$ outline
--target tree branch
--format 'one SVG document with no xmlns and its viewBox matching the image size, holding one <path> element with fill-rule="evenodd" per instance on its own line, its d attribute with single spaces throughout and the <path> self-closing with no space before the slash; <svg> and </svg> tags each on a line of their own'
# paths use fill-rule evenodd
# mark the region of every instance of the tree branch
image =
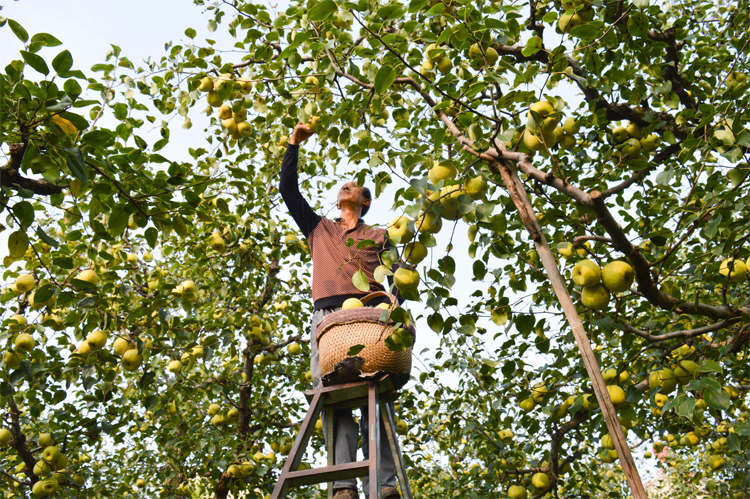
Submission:
<svg viewBox="0 0 750 499">
<path fill-rule="evenodd" d="M 53 184 L 43 179 L 32 179 L 21 175 L 19 171 L 26 149 L 25 145 L 21 144 L 9 144 L 10 159 L 4 166 L 0 167 L 0 185 L 6 186 L 10 186 L 27 190 L 39 195 L 50 195 L 59 193 L 64 191 L 65 187 Z"/>
</svg>

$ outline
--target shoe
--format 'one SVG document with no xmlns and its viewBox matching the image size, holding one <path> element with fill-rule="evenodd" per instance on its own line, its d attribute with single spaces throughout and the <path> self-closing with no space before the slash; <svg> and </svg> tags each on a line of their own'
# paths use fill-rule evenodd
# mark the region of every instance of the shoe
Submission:
<svg viewBox="0 0 750 499">
<path fill-rule="evenodd" d="M 397 488 L 393 487 L 386 487 L 382 489 L 381 490 L 381 495 L 382 499 L 400 499 L 400 495 L 398 492 Z"/>
<path fill-rule="evenodd" d="M 359 499 L 358 492 L 354 489 L 338 489 L 334 491 L 334 499 Z"/>
</svg>

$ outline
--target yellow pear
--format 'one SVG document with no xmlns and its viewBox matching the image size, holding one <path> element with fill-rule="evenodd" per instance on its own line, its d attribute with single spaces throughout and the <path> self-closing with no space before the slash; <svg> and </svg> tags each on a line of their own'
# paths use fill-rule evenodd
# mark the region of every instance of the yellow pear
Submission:
<svg viewBox="0 0 750 499">
<path fill-rule="evenodd" d="M 597 284 L 590 287 L 584 287 L 581 294 L 581 302 L 587 307 L 596 310 L 603 310 L 608 306 L 610 299 L 610 292 L 601 284 Z"/>
<path fill-rule="evenodd" d="M 591 260 L 587 259 L 579 262 L 575 265 L 572 271 L 572 280 L 578 285 L 584 287 L 591 287 L 599 284 L 602 275 L 602 271 L 598 264 Z"/>
<path fill-rule="evenodd" d="M 419 273 L 414 270 L 411 270 L 404 267 L 399 267 L 394 273 L 394 283 L 397 289 L 407 292 L 414 291 L 418 288 L 420 280 Z"/>
<path fill-rule="evenodd" d="M 452 161 L 448 160 L 441 160 L 435 162 L 428 173 L 428 178 L 433 185 L 436 185 L 441 180 L 445 181 L 454 180 L 458 174 L 458 170 Z"/>
<path fill-rule="evenodd" d="M 408 263 L 416 265 L 422 261 L 427 256 L 428 252 L 424 245 L 420 242 L 416 241 L 410 243 L 405 246 L 403 252 L 403 256 Z"/>
<path fill-rule="evenodd" d="M 613 292 L 620 292 L 628 290 L 633 283 L 635 275 L 633 267 L 625 261 L 613 261 L 606 265 L 602 270 L 602 282 L 606 288 Z"/>
<path fill-rule="evenodd" d="M 35 282 L 34 278 L 29 274 L 22 274 L 16 278 L 15 285 L 17 290 L 21 292 L 27 292 L 34 288 Z"/>
<path fill-rule="evenodd" d="M 348 299 L 344 301 L 341 308 L 345 310 L 364 307 L 364 305 L 361 300 L 360 300 L 356 298 L 348 298 Z"/>
</svg>

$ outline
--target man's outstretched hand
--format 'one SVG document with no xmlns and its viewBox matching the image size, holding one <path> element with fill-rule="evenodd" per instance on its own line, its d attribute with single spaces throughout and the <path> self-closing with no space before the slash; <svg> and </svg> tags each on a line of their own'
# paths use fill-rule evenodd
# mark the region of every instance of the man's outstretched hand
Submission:
<svg viewBox="0 0 750 499">
<path fill-rule="evenodd" d="M 312 136 L 316 132 L 311 129 L 309 124 L 298 123 L 295 128 L 290 137 L 288 141 L 289 145 L 298 145 Z"/>
</svg>

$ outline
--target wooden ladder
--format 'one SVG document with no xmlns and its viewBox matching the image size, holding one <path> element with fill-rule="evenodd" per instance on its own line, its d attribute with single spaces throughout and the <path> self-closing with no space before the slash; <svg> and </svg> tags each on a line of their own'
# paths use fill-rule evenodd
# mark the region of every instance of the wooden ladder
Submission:
<svg viewBox="0 0 750 499">
<path fill-rule="evenodd" d="M 380 418 L 382 416 L 403 499 L 412 499 L 402 456 L 395 434 L 395 424 L 387 408 L 387 404 L 397 399 L 401 393 L 394 390 L 390 376 L 386 375 L 377 379 L 331 386 L 305 392 L 310 406 L 271 496 L 271 499 L 286 499 L 290 487 L 295 487 L 328 482 L 328 499 L 333 499 L 333 481 L 369 476 L 369 499 L 381 499 L 380 480 Z M 363 461 L 334 465 L 334 410 L 339 409 L 361 407 L 366 405 L 369 417 L 369 457 Z M 327 443 L 328 467 L 302 470 L 298 469 L 319 416 L 322 410 L 327 411 Z"/>
</svg>

